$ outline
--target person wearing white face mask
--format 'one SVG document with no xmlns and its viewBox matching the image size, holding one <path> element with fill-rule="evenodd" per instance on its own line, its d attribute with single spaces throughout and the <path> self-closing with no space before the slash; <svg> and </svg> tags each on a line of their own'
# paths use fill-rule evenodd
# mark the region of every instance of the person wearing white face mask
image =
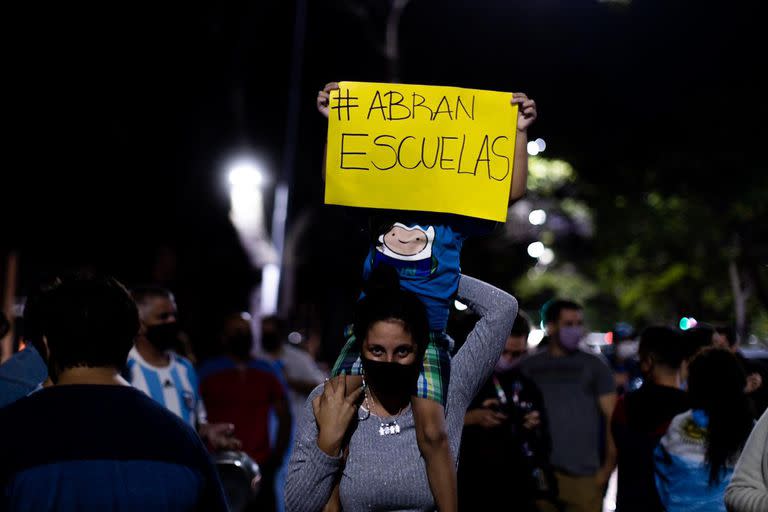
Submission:
<svg viewBox="0 0 768 512">
<path fill-rule="evenodd" d="M 520 366 L 523 374 L 532 379 L 541 390 L 544 398 L 545 412 L 549 420 L 552 443 L 551 463 L 557 477 L 559 501 L 565 512 L 597 512 L 601 510 L 604 489 L 615 466 L 616 452 L 609 426 L 616 400 L 615 386 L 612 372 L 603 357 L 582 350 L 578 347 L 585 334 L 582 307 L 573 301 L 556 300 L 546 303 L 542 309 L 542 320 L 550 340 L 545 349 L 525 359 Z"/>
</svg>

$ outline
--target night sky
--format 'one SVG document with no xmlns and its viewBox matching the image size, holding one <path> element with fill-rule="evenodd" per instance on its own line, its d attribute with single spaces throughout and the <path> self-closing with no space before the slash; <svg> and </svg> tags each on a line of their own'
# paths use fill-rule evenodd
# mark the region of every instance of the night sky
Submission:
<svg viewBox="0 0 768 512">
<path fill-rule="evenodd" d="M 4 220 L 0 251 L 19 250 L 21 295 L 41 277 L 68 267 L 88 265 L 113 274 L 129 284 L 159 280 L 175 289 L 191 330 L 210 337 L 216 315 L 246 306 L 247 292 L 260 276 L 250 268 L 227 217 L 228 199 L 222 164 L 227 155 L 245 143 L 264 159 L 275 181 L 283 173 L 296 5 L 290 1 L 264 1 L 242 6 L 138 7 L 135 3 L 80 10 L 34 6 L 4 15 L 6 38 L 4 67 L 6 127 L 0 201 Z M 547 139 L 547 156 L 571 161 L 584 183 L 610 194 L 639 182 L 635 176 L 656 162 L 661 152 L 707 162 L 737 151 L 739 163 L 760 164 L 766 131 L 764 11 L 759 2 L 718 2 L 636 1 L 626 7 L 586 0 L 499 1 L 411 0 L 401 19 L 401 82 L 524 91 L 537 100 L 540 116 L 530 135 Z M 322 183 L 319 174 L 325 126 L 313 106 L 317 90 L 330 80 L 388 81 L 382 50 L 387 1 L 309 1 L 299 86 L 300 104 L 289 218 L 303 233 L 297 244 L 299 298 L 310 301 L 353 296 L 358 277 L 360 244 L 344 245 L 351 229 L 337 210 L 322 207 Z M 691 193 L 705 196 L 716 190 L 717 166 L 704 164 L 679 171 L 690 174 Z"/>
</svg>

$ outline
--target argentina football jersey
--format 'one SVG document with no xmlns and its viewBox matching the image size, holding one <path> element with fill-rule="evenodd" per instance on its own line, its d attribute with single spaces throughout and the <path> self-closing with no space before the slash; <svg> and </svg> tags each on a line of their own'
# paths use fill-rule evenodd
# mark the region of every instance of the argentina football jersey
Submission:
<svg viewBox="0 0 768 512">
<path fill-rule="evenodd" d="M 134 347 L 129 354 L 126 371 L 126 377 L 133 386 L 142 391 L 193 427 L 206 422 L 206 414 L 199 392 L 198 377 L 191 363 L 186 359 L 169 351 L 170 365 L 163 367 L 158 367 L 151 365 L 145 361 Z"/>
</svg>

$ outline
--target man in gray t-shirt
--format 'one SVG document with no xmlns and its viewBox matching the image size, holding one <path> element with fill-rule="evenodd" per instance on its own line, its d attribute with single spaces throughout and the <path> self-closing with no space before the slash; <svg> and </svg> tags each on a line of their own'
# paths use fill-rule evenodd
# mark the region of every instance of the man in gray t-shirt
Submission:
<svg viewBox="0 0 768 512">
<path fill-rule="evenodd" d="M 609 425 L 616 399 L 615 386 L 612 372 L 603 357 L 579 350 L 578 345 L 584 334 L 582 307 L 573 302 L 559 300 L 547 303 L 542 313 L 549 340 L 548 345 L 540 352 L 525 359 L 521 364 L 521 371 L 535 382 L 542 392 L 552 440 L 551 462 L 555 469 L 559 487 L 559 498 L 567 512 L 599 512 L 602 508 L 603 491 L 615 465 L 615 448 L 611 435 Z"/>
</svg>

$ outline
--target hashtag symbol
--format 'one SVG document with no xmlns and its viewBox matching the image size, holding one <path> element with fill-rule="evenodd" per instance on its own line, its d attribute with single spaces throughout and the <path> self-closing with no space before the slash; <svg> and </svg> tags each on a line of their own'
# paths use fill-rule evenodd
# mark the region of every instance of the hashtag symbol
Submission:
<svg viewBox="0 0 768 512">
<path fill-rule="evenodd" d="M 347 96 L 342 96 L 342 92 L 340 89 L 338 95 L 334 100 L 338 103 L 331 108 L 337 110 L 338 120 L 341 120 L 341 110 L 346 108 L 346 117 L 349 122 L 350 118 L 350 109 L 359 107 L 360 106 L 351 102 L 353 100 L 357 100 L 360 98 L 350 96 L 349 88 L 345 91 Z"/>
</svg>

